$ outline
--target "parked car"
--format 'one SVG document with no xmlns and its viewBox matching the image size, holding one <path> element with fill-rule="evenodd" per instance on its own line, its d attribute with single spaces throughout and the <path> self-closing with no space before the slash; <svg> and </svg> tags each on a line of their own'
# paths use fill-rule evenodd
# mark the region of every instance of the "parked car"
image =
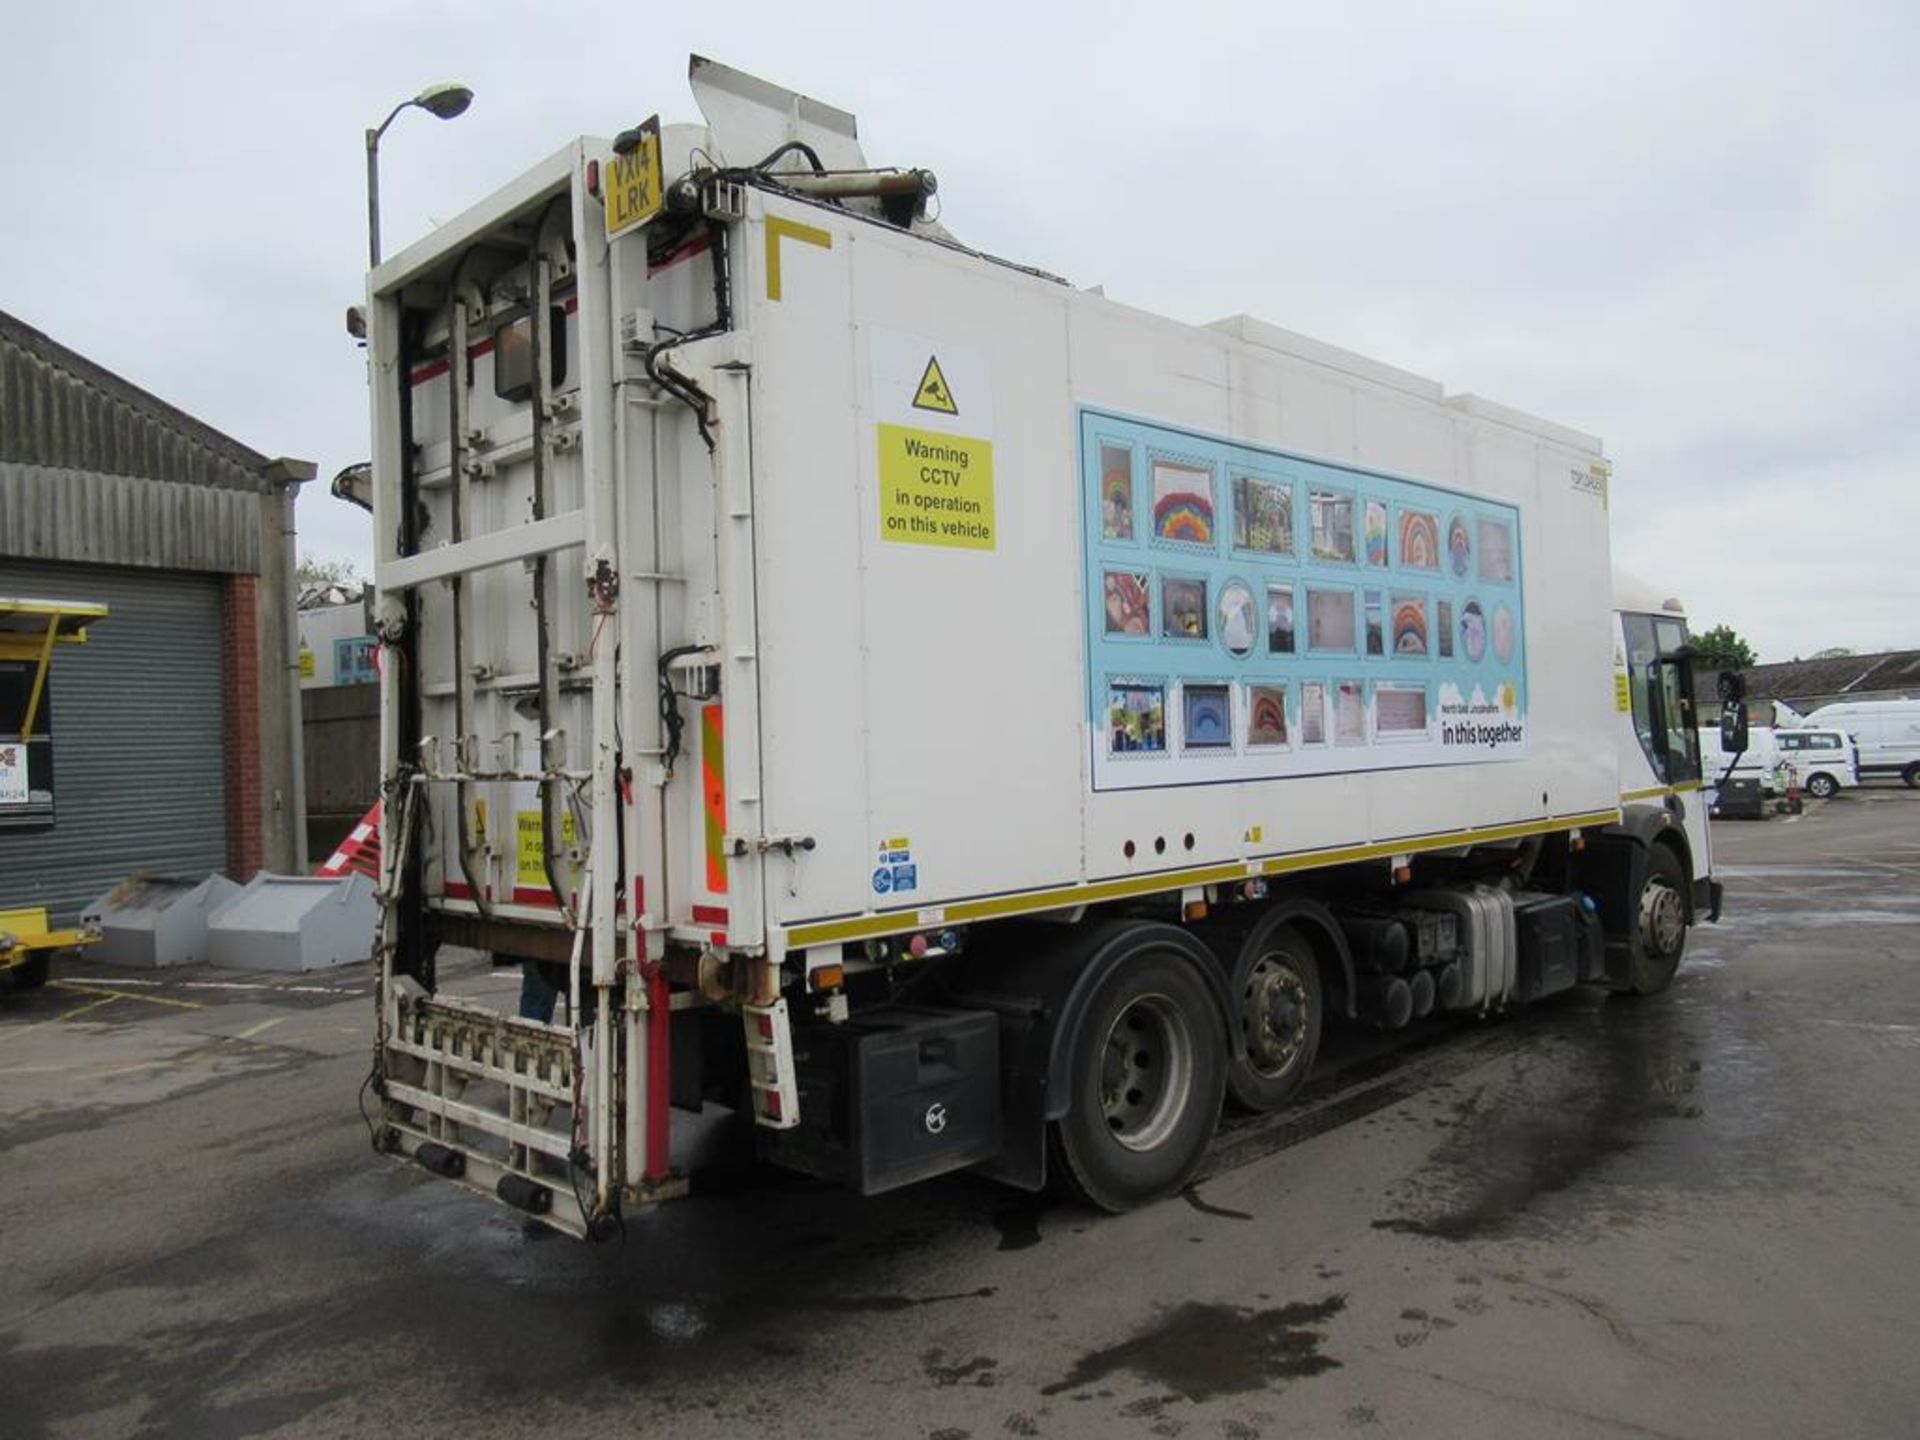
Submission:
<svg viewBox="0 0 1920 1440">
<path fill-rule="evenodd" d="M 1846 730 L 1857 744 L 1861 776 L 1898 775 L 1910 787 L 1920 789 L 1920 700 L 1840 701 L 1818 708 L 1807 717 L 1806 727 L 1837 727 Z"/>
<path fill-rule="evenodd" d="M 1814 798 L 1828 799 L 1842 789 L 1857 786 L 1860 778 L 1858 746 L 1845 730 L 1808 726 L 1774 731 L 1774 743 L 1782 759 L 1796 768 L 1801 788 Z"/>
</svg>

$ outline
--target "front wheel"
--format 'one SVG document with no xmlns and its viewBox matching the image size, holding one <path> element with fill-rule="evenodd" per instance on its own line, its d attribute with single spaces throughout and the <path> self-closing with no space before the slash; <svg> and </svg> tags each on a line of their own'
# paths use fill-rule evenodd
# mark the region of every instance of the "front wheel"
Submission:
<svg viewBox="0 0 1920 1440">
<path fill-rule="evenodd" d="M 1829 775 L 1822 773 L 1817 773 L 1809 778 L 1806 788 L 1809 794 L 1815 798 L 1824 799 L 1832 798 L 1838 788 L 1837 782 Z"/>
<path fill-rule="evenodd" d="M 1152 945 L 1118 964 L 1082 1011 L 1074 1035 L 1068 1112 L 1050 1131 L 1051 1179 L 1072 1198 L 1115 1214 L 1178 1190 L 1196 1170 L 1218 1123 L 1226 1076 L 1226 1052 L 1219 1008 L 1192 960 L 1171 949 Z"/>
<path fill-rule="evenodd" d="M 1631 941 L 1632 953 L 1628 987 L 1633 994 L 1650 995 L 1665 990 L 1671 983 L 1684 952 L 1688 929 L 1685 869 L 1672 849 L 1664 844 L 1651 845 L 1641 889 L 1635 903 Z"/>
<path fill-rule="evenodd" d="M 15 990 L 30 990 L 40 988 L 48 981 L 50 970 L 50 951 L 40 950 L 34 952 L 24 961 L 6 972 L 5 978 Z"/>
</svg>

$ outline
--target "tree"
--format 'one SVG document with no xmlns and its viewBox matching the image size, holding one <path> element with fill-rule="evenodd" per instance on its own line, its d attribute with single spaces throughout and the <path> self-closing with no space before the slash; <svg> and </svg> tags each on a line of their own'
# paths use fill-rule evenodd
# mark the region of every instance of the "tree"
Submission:
<svg viewBox="0 0 1920 1440">
<path fill-rule="evenodd" d="M 352 561 L 340 559 L 324 560 L 306 554 L 298 560 L 295 569 L 295 586 L 300 608 L 352 602 L 360 597 L 366 582 L 357 572 Z"/>
<path fill-rule="evenodd" d="M 1834 646 L 1817 651 L 1809 658 L 1816 659 L 1846 658 L 1854 656 L 1857 652 L 1851 647 L 1841 646 Z"/>
<path fill-rule="evenodd" d="M 1744 670 L 1758 663 L 1756 654 L 1749 644 L 1728 625 L 1722 624 L 1692 636 L 1692 645 L 1703 670 Z"/>
</svg>

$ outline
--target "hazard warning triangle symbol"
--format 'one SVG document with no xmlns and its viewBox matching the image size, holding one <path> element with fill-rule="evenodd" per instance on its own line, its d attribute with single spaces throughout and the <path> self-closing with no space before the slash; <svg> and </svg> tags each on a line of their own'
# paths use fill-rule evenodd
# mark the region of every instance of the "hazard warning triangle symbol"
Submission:
<svg viewBox="0 0 1920 1440">
<path fill-rule="evenodd" d="M 919 382 L 912 407 L 954 416 L 958 416 L 958 409 L 936 356 L 930 356 Z"/>
</svg>

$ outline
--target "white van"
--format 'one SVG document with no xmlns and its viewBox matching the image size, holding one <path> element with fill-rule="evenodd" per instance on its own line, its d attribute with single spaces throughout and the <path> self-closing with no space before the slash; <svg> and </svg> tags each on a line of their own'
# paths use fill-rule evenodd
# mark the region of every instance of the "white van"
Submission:
<svg viewBox="0 0 1920 1440">
<path fill-rule="evenodd" d="M 1807 718 L 1806 727 L 1836 727 L 1849 732 L 1858 746 L 1859 770 L 1863 776 L 1898 774 L 1909 787 L 1920 788 L 1920 700 L 1844 701 L 1816 708 Z"/>
<path fill-rule="evenodd" d="M 1781 759 L 1794 767 L 1798 774 L 1800 788 L 1815 798 L 1829 798 L 1840 790 L 1858 785 L 1860 776 L 1858 749 L 1850 735 L 1842 729 L 1809 726 L 1774 731 L 1774 743 Z"/>
</svg>

